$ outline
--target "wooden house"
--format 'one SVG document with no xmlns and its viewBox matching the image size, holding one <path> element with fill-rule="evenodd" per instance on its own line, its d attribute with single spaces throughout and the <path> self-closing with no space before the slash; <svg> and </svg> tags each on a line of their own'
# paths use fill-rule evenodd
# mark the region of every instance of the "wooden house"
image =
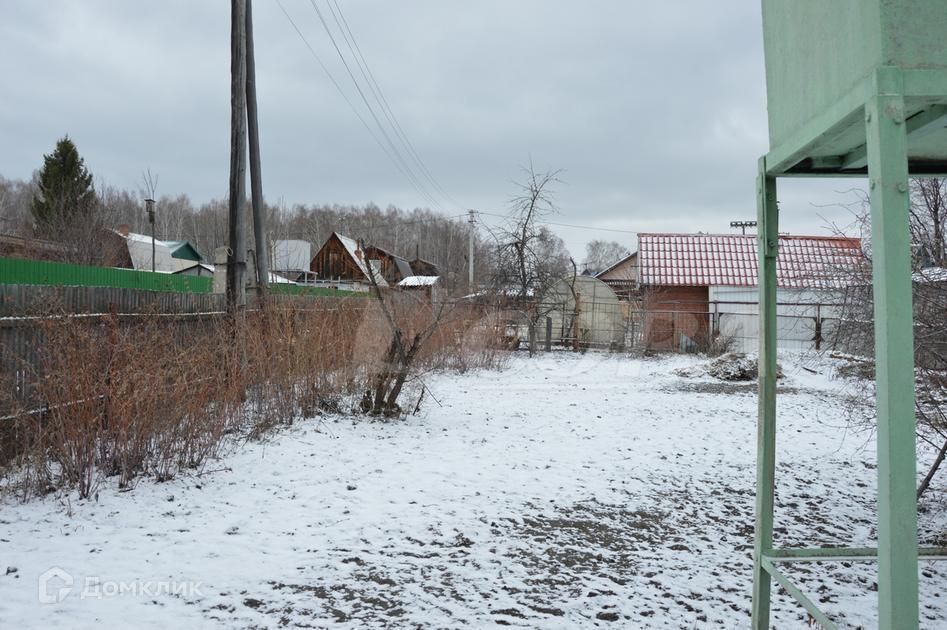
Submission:
<svg viewBox="0 0 947 630">
<path fill-rule="evenodd" d="M 621 299 L 627 300 L 636 298 L 638 293 L 638 253 L 634 252 L 592 276 L 610 286 Z"/>
<path fill-rule="evenodd" d="M 337 233 L 333 232 L 313 258 L 310 264 L 310 270 L 318 281 L 358 282 L 370 284 L 368 261 L 372 260 L 355 240 Z M 376 277 L 377 285 L 382 286 L 388 286 L 382 267 L 382 261 L 372 262 L 372 268 L 381 271 Z"/>
<path fill-rule="evenodd" d="M 365 256 L 376 268 L 380 268 L 382 277 L 391 285 L 395 285 L 404 279 L 415 275 L 408 260 L 379 247 L 369 245 L 365 247 Z"/>
<path fill-rule="evenodd" d="M 0 257 L 44 260 L 56 262 L 67 259 L 70 252 L 68 247 L 60 243 L 41 239 L 23 237 L 10 234 L 0 234 Z"/>
<path fill-rule="evenodd" d="M 434 263 L 418 257 L 410 261 L 410 267 L 414 274 L 414 275 L 431 277 L 440 275 L 438 268 Z"/>
</svg>

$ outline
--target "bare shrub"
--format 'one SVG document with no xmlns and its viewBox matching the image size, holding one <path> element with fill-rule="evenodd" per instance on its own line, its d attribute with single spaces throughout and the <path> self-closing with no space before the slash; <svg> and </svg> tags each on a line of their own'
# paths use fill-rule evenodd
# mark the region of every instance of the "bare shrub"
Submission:
<svg viewBox="0 0 947 630">
<path fill-rule="evenodd" d="M 23 499 L 58 488 L 76 489 L 81 497 L 92 497 L 106 478 L 114 478 L 120 488 L 130 488 L 141 475 L 163 482 L 186 470 L 200 470 L 229 444 L 227 436 L 259 438 L 278 427 L 316 414 L 357 412 L 361 398 L 377 378 L 391 348 L 391 335 L 374 300 L 353 298 L 288 298 L 273 300 L 265 311 L 249 311 L 236 331 L 232 319 L 219 314 L 180 315 L 155 312 L 74 316 L 45 303 L 32 341 L 19 369 L 2 377 L 9 382 L 29 370 L 30 396 L 18 395 L 17 383 L 4 383 L 0 433 L 0 488 L 14 491 Z M 430 340 L 416 350 L 416 370 L 405 374 L 404 381 L 419 379 L 423 371 L 497 366 L 501 358 L 494 330 L 474 307 L 456 308 L 429 330 L 431 305 L 405 299 L 397 310 L 398 324 L 407 336 L 426 330 Z"/>
</svg>

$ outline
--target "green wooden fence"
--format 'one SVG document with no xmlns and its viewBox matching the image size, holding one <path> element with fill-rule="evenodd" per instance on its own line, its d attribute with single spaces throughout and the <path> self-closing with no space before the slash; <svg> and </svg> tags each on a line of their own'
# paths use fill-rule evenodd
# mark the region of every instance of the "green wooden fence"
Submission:
<svg viewBox="0 0 947 630">
<path fill-rule="evenodd" d="M 213 284 L 212 278 L 149 272 L 136 270 L 79 265 L 22 259 L 0 258 L 0 284 L 17 285 L 74 286 L 107 287 L 178 293 L 211 293 Z"/>
<path fill-rule="evenodd" d="M 79 265 L 23 259 L 0 258 L 0 285 L 66 286 L 71 287 L 103 287 L 174 293 L 189 293 L 210 294 L 213 289 L 213 278 L 123 269 Z M 268 289 L 273 295 L 311 297 L 367 297 L 367 293 L 341 290 L 325 287 L 298 285 L 294 283 L 272 283 Z"/>
</svg>

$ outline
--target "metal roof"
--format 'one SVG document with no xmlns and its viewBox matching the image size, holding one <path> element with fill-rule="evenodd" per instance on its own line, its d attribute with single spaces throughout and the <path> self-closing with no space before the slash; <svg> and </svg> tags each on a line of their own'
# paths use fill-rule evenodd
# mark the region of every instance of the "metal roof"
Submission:
<svg viewBox="0 0 947 630">
<path fill-rule="evenodd" d="M 406 287 L 411 287 L 434 286 L 439 280 L 439 276 L 408 276 L 399 282 L 397 286 Z"/>
<path fill-rule="evenodd" d="M 364 275 L 366 280 L 370 281 L 368 266 L 366 264 L 364 260 L 364 254 L 361 250 L 357 241 L 349 237 L 342 235 L 337 232 L 333 232 L 329 238 L 336 237 L 342 244 L 351 258 L 359 269 Z M 376 285 L 386 287 L 389 285 L 380 274 L 375 274 Z"/>
<path fill-rule="evenodd" d="M 656 286 L 756 286 L 758 282 L 757 235 L 672 234 L 640 233 L 639 238 L 639 259 L 641 284 Z M 783 288 L 839 288 L 849 283 L 854 270 L 865 262 L 860 239 L 843 237 L 797 236 L 780 236 L 777 261 L 777 285 Z"/>
</svg>

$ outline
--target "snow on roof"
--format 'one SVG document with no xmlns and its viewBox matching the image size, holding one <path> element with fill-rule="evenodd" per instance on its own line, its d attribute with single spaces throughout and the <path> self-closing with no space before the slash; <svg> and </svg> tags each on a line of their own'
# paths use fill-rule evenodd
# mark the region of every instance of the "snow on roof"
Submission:
<svg viewBox="0 0 947 630">
<path fill-rule="evenodd" d="M 164 241 L 155 238 L 152 245 L 152 236 L 130 232 L 126 235 L 117 230 L 111 230 L 115 233 L 124 238 L 126 241 L 133 268 L 140 270 L 151 270 L 152 264 L 152 247 L 154 247 L 154 265 L 155 271 L 171 273 L 176 271 L 176 266 L 169 247 Z"/>
<path fill-rule="evenodd" d="M 293 282 L 273 272 L 268 273 L 269 278 L 268 282 L 271 284 L 283 284 L 285 283 L 294 284 Z"/>
<path fill-rule="evenodd" d="M 179 267 L 173 273 L 181 273 L 188 270 L 198 267 L 203 268 L 203 269 L 212 273 L 215 271 L 214 265 L 208 263 L 189 261 L 181 261 L 190 264 L 183 265 Z"/>
<path fill-rule="evenodd" d="M 365 276 L 366 280 L 370 280 L 368 267 L 364 260 L 364 254 L 360 250 L 358 243 L 353 239 L 342 235 L 337 232 L 333 232 L 333 235 L 336 236 L 346 249 L 352 259 Z M 376 282 L 378 286 L 387 286 L 387 282 L 380 274 L 376 274 Z"/>
<path fill-rule="evenodd" d="M 912 277 L 912 281 L 919 283 L 926 283 L 947 282 L 947 269 L 938 267 L 929 267 L 914 273 Z"/>
<path fill-rule="evenodd" d="M 152 237 L 150 235 L 146 235 L 132 232 L 130 232 L 126 235 L 121 233 L 116 230 L 112 230 L 114 231 L 128 240 L 138 242 L 144 242 L 150 245 L 152 241 Z M 159 239 L 155 239 L 156 244 L 160 244 L 164 245 L 163 241 Z"/>
<path fill-rule="evenodd" d="M 683 286 L 756 286 L 758 282 L 757 235 L 661 234 L 643 234 L 638 234 L 640 274 L 642 285 Z M 851 272 L 864 263 L 860 239 L 843 237 L 796 236 L 780 236 L 777 260 L 777 285 L 783 288 L 838 288 L 850 283 Z"/>
<path fill-rule="evenodd" d="M 440 276 L 408 276 L 399 282 L 397 286 L 406 287 L 434 286 L 438 281 Z"/>
</svg>

